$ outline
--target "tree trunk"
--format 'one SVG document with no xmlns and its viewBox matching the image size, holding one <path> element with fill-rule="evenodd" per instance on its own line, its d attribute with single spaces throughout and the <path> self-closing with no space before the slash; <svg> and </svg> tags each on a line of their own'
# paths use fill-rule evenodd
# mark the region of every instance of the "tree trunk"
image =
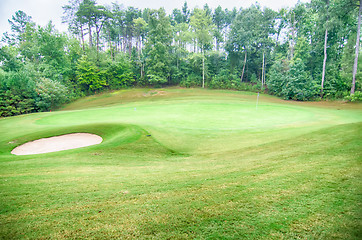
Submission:
<svg viewBox="0 0 362 240">
<path fill-rule="evenodd" d="M 320 96 L 323 97 L 323 92 L 325 77 L 326 66 L 327 54 L 327 49 L 328 31 L 328 14 L 329 0 L 326 0 L 327 10 L 326 30 L 325 31 L 324 48 L 324 56 L 323 65 L 322 74 L 321 89 Z"/>
<path fill-rule="evenodd" d="M 89 37 L 89 46 L 92 47 L 93 46 L 92 39 L 92 31 L 90 21 L 88 25 Z"/>
<path fill-rule="evenodd" d="M 131 57 L 132 53 L 132 37 L 130 37 L 128 43 L 128 47 L 129 57 Z"/>
<path fill-rule="evenodd" d="M 206 87 L 205 86 L 205 71 L 204 67 L 205 69 L 204 60 L 204 50 L 202 47 L 202 57 L 203 71 L 203 77 L 202 88 Z"/>
<path fill-rule="evenodd" d="M 265 58 L 265 54 L 263 51 L 263 55 L 262 68 L 262 76 L 261 80 L 262 84 L 262 89 L 264 86 L 264 80 L 265 76 L 264 75 L 264 68 Z"/>
<path fill-rule="evenodd" d="M 96 35 L 96 43 L 97 55 L 98 57 L 99 47 L 99 33 L 97 30 Z"/>
<path fill-rule="evenodd" d="M 295 23 L 295 14 L 293 11 L 293 16 L 292 31 L 292 39 L 290 43 L 290 47 L 291 61 L 294 57 L 294 53 L 295 41 L 295 37 L 296 33 L 295 35 L 296 30 Z"/>
<path fill-rule="evenodd" d="M 355 83 L 357 70 L 358 62 L 358 58 L 360 43 L 359 45 L 360 39 L 360 32 L 361 18 L 362 4 L 362 0 L 360 0 L 359 3 L 359 11 L 358 20 L 357 33 L 356 42 L 355 53 L 355 57 L 353 69 L 352 85 L 351 90 L 351 94 L 354 94 L 355 90 Z"/>
<path fill-rule="evenodd" d="M 81 33 L 82 45 L 83 51 L 85 51 L 84 38 L 83 26 L 81 26 L 80 30 L 81 28 Z"/>
<path fill-rule="evenodd" d="M 241 77 L 241 81 L 242 83 L 243 79 L 246 63 L 247 57 L 247 51 L 245 50 L 245 51 L 244 63 Z"/>
<path fill-rule="evenodd" d="M 266 59 L 264 59 L 264 85 L 266 84 L 266 80 L 265 82 L 266 78 Z"/>
<path fill-rule="evenodd" d="M 324 47 L 324 54 L 323 67 L 322 74 L 321 89 L 320 96 L 323 97 L 323 92 L 325 76 L 325 72 L 327 56 L 327 44 L 328 34 L 328 30 L 326 26 L 325 36 Z"/>
</svg>

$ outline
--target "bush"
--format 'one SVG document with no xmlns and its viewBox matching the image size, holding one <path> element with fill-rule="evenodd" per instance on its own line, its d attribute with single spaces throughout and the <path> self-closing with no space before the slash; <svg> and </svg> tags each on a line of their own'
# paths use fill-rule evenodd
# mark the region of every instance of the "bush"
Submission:
<svg viewBox="0 0 362 240">
<path fill-rule="evenodd" d="M 362 102 L 362 92 L 360 91 L 356 91 L 355 93 L 345 97 L 344 99 L 347 101 L 354 102 Z"/>
<path fill-rule="evenodd" d="M 0 116 L 3 117 L 12 116 L 36 111 L 35 98 L 36 97 L 35 90 L 35 82 L 31 73 L 26 71 L 12 72 L 6 73 L 2 71 L 0 74 Z"/>
<path fill-rule="evenodd" d="M 123 88 L 129 87 L 133 85 L 135 81 L 133 77 L 133 72 L 129 69 L 131 68 L 129 62 L 128 62 L 124 60 L 124 61 L 111 62 L 102 73 L 104 75 L 103 77 L 107 79 L 107 84 L 109 88 L 113 90 Z"/>
<path fill-rule="evenodd" d="M 77 84 L 81 87 L 82 91 L 83 91 L 90 94 L 96 92 L 100 90 L 104 87 L 108 85 L 104 77 L 104 72 L 100 73 L 100 69 L 91 61 L 84 56 L 78 61 L 76 73 L 77 77 Z"/>
<path fill-rule="evenodd" d="M 240 81 L 236 75 L 230 73 L 230 71 L 226 69 L 222 69 L 219 74 L 215 75 L 208 84 L 209 88 L 216 89 L 236 89 Z"/>
<path fill-rule="evenodd" d="M 60 83 L 59 82 L 44 78 L 41 78 L 36 84 L 36 91 L 38 95 L 38 96 L 36 100 L 36 105 L 40 111 L 48 111 L 52 109 L 57 108 L 68 101 L 68 99 L 69 101 L 67 88 Z"/>
<path fill-rule="evenodd" d="M 272 67 L 269 74 L 269 78 L 267 84 L 269 93 L 272 94 L 283 97 L 285 99 L 290 99 L 303 101 L 312 100 L 318 98 L 319 90 L 319 85 L 312 79 L 311 74 L 307 71 L 305 66 L 301 59 L 297 59 L 289 65 L 286 69 L 282 60 L 276 61 Z"/>
<path fill-rule="evenodd" d="M 24 96 L 18 95 L 9 90 L 5 91 L 1 91 L 0 94 L 0 116 L 3 117 L 13 116 L 27 113 L 34 112 L 35 106 L 35 100 L 33 99 L 28 98 L 24 98 Z"/>
<path fill-rule="evenodd" d="M 186 87 L 188 88 L 193 87 L 197 87 L 201 86 L 202 82 L 202 76 L 197 75 L 193 74 L 192 74 L 190 75 L 186 78 L 187 79 L 181 81 L 180 84 L 181 87 Z"/>
<path fill-rule="evenodd" d="M 261 87 L 261 83 L 260 82 L 256 84 L 246 83 L 248 82 L 241 82 L 243 83 L 238 83 L 237 87 L 236 89 L 240 91 L 258 92 L 262 91 Z"/>
</svg>

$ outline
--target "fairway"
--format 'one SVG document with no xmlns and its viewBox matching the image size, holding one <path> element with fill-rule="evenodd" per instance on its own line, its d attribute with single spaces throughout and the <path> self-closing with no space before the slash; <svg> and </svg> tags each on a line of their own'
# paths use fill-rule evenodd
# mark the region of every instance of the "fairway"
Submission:
<svg viewBox="0 0 362 240">
<path fill-rule="evenodd" d="M 257 94 L 244 92 L 195 89 L 168 88 L 160 90 L 134 89 L 124 90 L 87 97 L 65 106 L 60 111 L 30 114 L 0 119 L 0 182 L 1 192 L 0 239 L 106 239 L 358 239 L 362 238 L 362 176 L 361 172 L 362 120 L 362 105 L 342 102 L 331 102 L 307 103 L 287 101 L 261 94 L 256 107 Z M 103 138 L 102 143 L 87 147 L 43 154 L 17 156 L 10 154 L 14 148 L 29 141 L 71 133 L 93 133 Z"/>
</svg>

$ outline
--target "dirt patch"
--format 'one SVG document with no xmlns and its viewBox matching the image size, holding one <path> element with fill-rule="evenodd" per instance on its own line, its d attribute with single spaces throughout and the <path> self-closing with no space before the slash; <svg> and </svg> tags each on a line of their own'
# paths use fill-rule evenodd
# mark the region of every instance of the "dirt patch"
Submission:
<svg viewBox="0 0 362 240">
<path fill-rule="evenodd" d="M 29 142 L 19 146 L 12 150 L 11 153 L 15 155 L 27 155 L 45 153 L 53 152 L 84 147 L 99 144 L 104 140 L 99 136 L 94 134 L 84 133 L 74 133 L 72 134 L 62 135 L 48 138 L 44 138 Z"/>
<path fill-rule="evenodd" d="M 168 94 L 164 91 L 160 90 L 154 90 L 152 91 L 148 91 L 148 92 L 143 94 L 144 97 L 160 96 L 160 95 L 162 96 Z"/>
</svg>

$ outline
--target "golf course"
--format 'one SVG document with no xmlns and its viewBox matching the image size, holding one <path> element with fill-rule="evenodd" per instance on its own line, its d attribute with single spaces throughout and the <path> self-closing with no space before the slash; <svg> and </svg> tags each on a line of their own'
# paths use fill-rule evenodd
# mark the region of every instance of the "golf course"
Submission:
<svg viewBox="0 0 362 240">
<path fill-rule="evenodd" d="M 0 239 L 360 239 L 362 235 L 362 176 L 361 172 L 362 120 L 362 105 L 358 103 L 332 102 L 304 102 L 286 101 L 267 95 L 245 92 L 197 89 L 168 88 L 164 89 L 133 89 L 110 92 L 82 98 L 55 111 L 22 115 L 0 119 L 0 190 Z M 72 133 L 92 133 L 104 138 L 99 145 L 49 153 L 16 156 L 10 153 L 15 147 L 33 140 L 63 135 Z"/>
</svg>

